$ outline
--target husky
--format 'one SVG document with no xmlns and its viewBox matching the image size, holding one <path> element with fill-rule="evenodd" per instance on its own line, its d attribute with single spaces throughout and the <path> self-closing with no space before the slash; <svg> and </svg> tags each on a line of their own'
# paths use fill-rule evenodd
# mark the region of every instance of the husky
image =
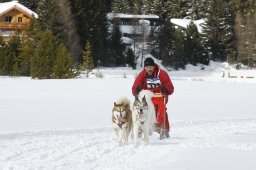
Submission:
<svg viewBox="0 0 256 170">
<path fill-rule="evenodd" d="M 130 107 L 130 101 L 128 98 L 124 97 L 118 100 L 119 101 L 114 102 L 114 106 L 112 110 L 112 122 L 113 128 L 120 146 L 123 143 L 128 144 L 128 137 L 130 133 L 132 125 L 132 113 Z"/>
<path fill-rule="evenodd" d="M 155 111 L 154 106 L 151 99 L 153 97 L 154 93 L 148 90 L 142 90 L 135 98 L 135 100 L 132 107 L 132 112 L 133 130 L 134 146 L 137 147 L 138 147 L 138 139 L 139 131 L 141 131 L 142 130 L 144 138 L 144 142 L 146 145 L 149 144 L 149 135 L 151 136 L 153 132 L 154 123 L 156 120 L 155 115 Z"/>
</svg>

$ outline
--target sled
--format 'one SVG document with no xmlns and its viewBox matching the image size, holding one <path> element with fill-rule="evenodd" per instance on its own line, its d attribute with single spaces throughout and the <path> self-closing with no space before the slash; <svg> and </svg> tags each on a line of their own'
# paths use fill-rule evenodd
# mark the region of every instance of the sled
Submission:
<svg viewBox="0 0 256 170">
<path fill-rule="evenodd" d="M 156 118 L 159 113 L 159 109 L 157 108 L 163 107 L 164 109 L 163 120 L 164 124 L 157 127 L 155 127 L 154 131 L 160 134 L 160 140 L 161 140 L 166 137 L 170 137 L 166 135 L 168 133 L 166 133 L 167 131 L 165 126 L 166 116 L 166 96 L 161 93 L 154 93 L 154 97 L 153 95 L 152 101 L 154 105 L 155 109 L 155 114 Z M 156 102 L 155 104 L 153 98 L 161 98 L 160 101 L 163 101 L 159 103 L 159 101 L 156 105 Z M 158 124 L 157 121 L 156 124 Z"/>
</svg>

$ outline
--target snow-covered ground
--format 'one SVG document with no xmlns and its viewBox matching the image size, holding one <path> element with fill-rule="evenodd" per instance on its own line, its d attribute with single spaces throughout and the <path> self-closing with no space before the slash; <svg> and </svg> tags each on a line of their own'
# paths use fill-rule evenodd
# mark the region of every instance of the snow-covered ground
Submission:
<svg viewBox="0 0 256 170">
<path fill-rule="evenodd" d="M 243 71 L 238 73 L 233 70 L 228 70 L 225 65 L 211 63 L 210 66 L 205 67 L 203 71 L 199 67 L 188 66 L 187 71 L 173 71 L 169 72 L 175 87 L 175 92 L 169 99 L 167 109 L 171 125 L 170 138 L 160 141 L 159 136 L 155 133 L 150 138 L 150 144 L 146 146 L 142 141 L 138 148 L 134 148 L 130 139 L 127 146 L 118 146 L 117 142 L 113 140 L 113 131 L 111 127 L 111 113 L 113 102 L 123 96 L 127 96 L 132 102 L 131 88 L 134 78 L 138 71 L 124 68 L 112 69 L 99 69 L 105 75 L 103 79 L 94 78 L 93 73 L 90 78 L 81 78 L 69 80 L 33 80 L 24 77 L 20 78 L 0 77 L 0 169 L 7 170 L 12 169 L 16 170 L 39 169 L 107 169 L 111 170 L 128 169 L 146 169 L 153 170 L 157 169 L 166 170 L 172 169 L 179 170 L 225 170 L 229 169 L 236 170 L 254 170 L 256 166 L 256 92 L 256 78 L 246 78 L 245 74 L 254 74 L 254 71 Z M 238 75 L 237 78 L 228 78 L 228 71 Z"/>
</svg>

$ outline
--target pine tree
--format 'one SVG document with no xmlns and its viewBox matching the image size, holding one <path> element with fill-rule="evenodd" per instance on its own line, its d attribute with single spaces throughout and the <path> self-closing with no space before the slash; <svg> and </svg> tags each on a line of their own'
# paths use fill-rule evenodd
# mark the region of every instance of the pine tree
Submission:
<svg viewBox="0 0 256 170">
<path fill-rule="evenodd" d="M 119 13 L 129 13 L 127 14 L 131 13 L 131 7 L 129 1 L 125 0 L 113 0 L 111 10 L 112 8 L 112 12 Z"/>
<path fill-rule="evenodd" d="M 16 76 L 20 76 L 20 75 L 22 71 L 21 72 L 20 62 L 18 58 L 19 56 L 19 49 L 21 45 L 20 37 L 16 36 L 11 39 L 11 40 L 8 44 L 9 47 L 13 57 L 12 56 L 13 62 L 11 66 L 10 64 L 10 75 Z"/>
<path fill-rule="evenodd" d="M 209 60 L 204 54 L 203 48 L 201 44 L 201 39 L 200 35 L 196 26 L 192 21 L 187 28 L 185 36 L 184 47 L 185 59 L 186 63 L 190 63 L 194 65 L 195 65 L 198 63 L 208 64 Z"/>
<path fill-rule="evenodd" d="M 3 41 L 1 37 L 0 40 L 0 75 L 13 75 L 13 73 L 16 75 L 20 72 L 18 70 L 17 72 L 18 65 L 17 61 L 17 57 L 19 53 L 18 50 L 20 43 L 20 42 L 18 38 L 19 37 L 15 37 L 11 39 L 11 40 L 8 44 L 4 42 Z M 15 71 L 15 74 L 13 71 L 14 67 L 16 70 Z M 15 67 L 14 66 L 15 64 Z"/>
<path fill-rule="evenodd" d="M 13 65 L 11 73 L 12 76 L 20 76 L 21 74 L 21 69 L 17 62 Z"/>
<path fill-rule="evenodd" d="M 51 30 L 56 37 L 63 40 L 64 28 L 62 21 L 63 20 L 61 15 L 58 14 L 60 14 L 58 10 L 57 4 L 58 2 L 50 0 L 40 0 L 39 2 L 38 0 L 37 8 L 35 12 L 37 13 L 39 17 L 38 20 L 40 24 L 41 28 L 41 30 L 45 31 L 47 30 Z"/>
<path fill-rule="evenodd" d="M 82 0 L 76 0 L 72 1 L 69 2 L 71 2 L 72 10 L 74 14 L 76 20 L 76 24 L 78 31 L 79 37 L 80 35 L 81 46 L 85 46 L 86 42 L 86 41 L 90 41 L 92 48 L 92 54 L 94 57 L 94 64 L 102 63 L 103 65 L 107 65 L 109 62 L 109 58 L 108 60 L 109 54 L 109 36 L 108 29 L 109 27 L 107 19 L 107 8 L 108 6 L 106 1 L 87 0 L 86 3 Z"/>
<path fill-rule="evenodd" d="M 57 48 L 56 51 L 57 54 L 55 62 L 53 68 L 53 74 L 52 78 L 59 79 L 73 78 L 75 75 L 72 71 L 72 60 L 66 48 L 63 43 L 60 43 Z"/>
<path fill-rule="evenodd" d="M 136 68 L 135 58 L 134 51 L 133 53 L 132 49 L 129 48 L 127 52 L 127 56 L 126 63 L 131 67 L 134 69 Z"/>
<path fill-rule="evenodd" d="M 145 2 L 144 0 L 145 8 L 145 13 L 148 14 L 154 14 L 159 15 L 163 13 L 163 0 L 146 0 Z"/>
<path fill-rule="evenodd" d="M 227 22 L 227 19 L 225 18 L 230 16 L 224 16 L 224 11 L 228 8 L 225 8 L 225 2 L 221 0 L 213 0 L 209 1 L 209 7 L 207 12 L 207 16 L 206 23 L 204 27 L 204 29 L 203 36 L 204 34 L 203 40 L 204 48 L 208 50 L 212 60 L 216 61 L 216 59 L 223 61 L 227 60 L 226 59 L 228 49 L 226 42 L 228 41 L 230 34 L 232 34 L 228 28 L 233 26 Z"/>
<path fill-rule="evenodd" d="M 160 29 L 159 36 L 158 34 L 157 41 L 159 45 L 159 56 L 161 60 L 162 58 L 162 63 L 167 66 L 169 65 L 170 66 L 172 62 L 171 61 L 171 50 L 173 46 L 173 34 L 175 31 L 175 30 L 170 22 L 165 22 L 165 23 Z"/>
<path fill-rule="evenodd" d="M 256 14 L 255 10 L 256 8 L 255 0 L 250 1 L 246 1 L 238 0 L 236 2 L 237 7 L 236 16 L 236 22 L 235 31 L 237 39 L 237 58 L 236 62 L 245 64 L 251 67 L 255 67 L 256 65 L 255 59 L 256 53 L 255 47 L 256 45 L 256 41 L 255 37 L 256 37 L 255 33 L 256 21 L 251 18 L 255 18 Z"/>
<path fill-rule="evenodd" d="M 38 2 L 34 0 L 19 0 L 19 3 L 23 4 L 25 6 L 31 10 L 34 11 L 38 8 L 37 7 Z"/>
<path fill-rule="evenodd" d="M 0 75 L 11 75 L 13 68 L 13 67 L 15 63 L 15 56 L 13 52 L 12 52 L 10 47 L 8 46 L 10 45 L 5 45 L 0 47 Z"/>
<path fill-rule="evenodd" d="M 7 54 L 8 54 L 8 50 L 7 45 L 3 40 L 1 36 L 0 37 L 0 75 L 4 75 L 8 74 L 6 72 L 6 60 L 5 62 L 6 58 Z"/>
<path fill-rule="evenodd" d="M 20 54 L 18 57 L 18 62 L 20 63 L 21 71 L 21 75 L 25 76 L 29 76 L 30 75 L 31 63 L 31 59 L 34 55 L 33 45 L 31 41 L 30 40 L 26 40 L 21 43 L 21 47 L 19 48 Z"/>
<path fill-rule="evenodd" d="M 171 65 L 175 67 L 175 68 L 177 71 L 179 67 L 180 68 L 184 69 L 185 67 L 184 49 L 184 36 L 183 32 L 178 29 L 176 29 L 174 33 L 174 36 L 173 41 L 174 41 L 172 49 L 172 53 L 173 55 L 171 57 Z"/>
<path fill-rule="evenodd" d="M 173 0 L 171 1 L 165 1 L 163 5 L 163 10 L 167 12 L 166 15 L 166 19 L 169 20 L 173 18 L 183 18 L 189 15 L 186 14 L 188 10 L 188 8 L 186 8 L 186 5 L 189 3 L 185 2 L 188 0 Z"/>
<path fill-rule="evenodd" d="M 189 18 L 190 18 L 194 20 L 196 20 L 200 19 L 205 18 L 205 14 L 208 7 L 207 1 L 197 0 L 192 0 L 191 3 L 191 9 L 189 9 L 189 14 L 188 12 Z"/>
<path fill-rule="evenodd" d="M 42 37 L 38 40 L 38 44 L 36 49 L 34 55 L 31 60 L 31 74 L 32 78 L 45 79 L 47 79 L 52 78 L 53 68 L 53 67 L 55 63 L 57 54 L 56 55 L 56 50 L 58 46 L 58 42 L 57 38 L 53 35 L 52 31 L 46 31 L 42 33 L 38 35 L 38 36 Z"/>
<path fill-rule="evenodd" d="M 120 30 L 118 25 L 116 24 L 114 24 L 111 39 L 111 52 L 112 56 L 110 56 L 114 58 L 116 62 L 116 66 L 124 66 L 125 64 L 125 55 L 124 57 L 125 46 L 122 42 L 122 34 Z"/>
<path fill-rule="evenodd" d="M 86 71 L 86 77 L 89 77 L 89 73 L 93 70 L 94 66 L 93 58 L 91 52 L 91 46 L 88 40 L 85 47 L 85 51 L 81 52 L 83 53 L 83 58 L 82 69 L 85 69 Z"/>
</svg>

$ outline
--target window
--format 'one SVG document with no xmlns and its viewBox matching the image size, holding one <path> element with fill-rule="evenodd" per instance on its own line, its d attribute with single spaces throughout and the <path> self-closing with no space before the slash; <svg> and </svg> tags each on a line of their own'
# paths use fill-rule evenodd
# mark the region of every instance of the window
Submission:
<svg viewBox="0 0 256 170">
<path fill-rule="evenodd" d="M 11 36 L 12 32 L 11 30 L 2 30 L 1 32 L 2 36 L 6 37 L 7 35 L 7 37 L 10 36 Z"/>
<path fill-rule="evenodd" d="M 18 17 L 18 23 L 22 23 L 22 17 Z"/>
<path fill-rule="evenodd" d="M 12 16 L 5 16 L 5 22 L 11 22 L 12 20 Z"/>
</svg>

